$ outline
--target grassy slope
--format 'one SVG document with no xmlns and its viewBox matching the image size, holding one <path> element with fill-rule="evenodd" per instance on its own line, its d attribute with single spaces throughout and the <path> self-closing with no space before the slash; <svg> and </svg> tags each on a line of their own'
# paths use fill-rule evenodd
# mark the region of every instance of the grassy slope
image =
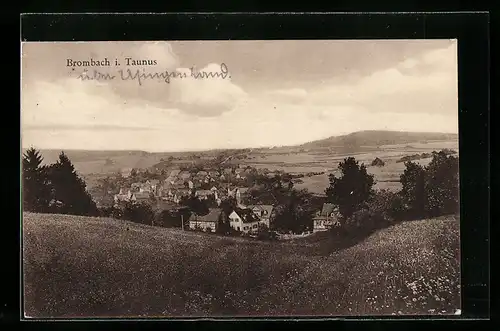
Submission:
<svg viewBox="0 0 500 331">
<path fill-rule="evenodd" d="M 284 243 L 268 243 L 145 226 L 116 220 L 56 215 L 39 215 L 26 213 L 23 220 L 25 293 L 25 311 L 28 316 L 125 316 L 288 315 L 309 315 L 450 313 L 459 306 L 458 220 L 444 218 L 403 223 L 375 233 L 363 242 L 349 248 L 339 249 L 342 245 L 324 234 Z"/>
</svg>

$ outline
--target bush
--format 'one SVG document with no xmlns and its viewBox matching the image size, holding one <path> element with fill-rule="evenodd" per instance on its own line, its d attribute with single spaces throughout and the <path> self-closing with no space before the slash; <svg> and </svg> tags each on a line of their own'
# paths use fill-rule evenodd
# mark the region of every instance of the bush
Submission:
<svg viewBox="0 0 500 331">
<path fill-rule="evenodd" d="M 154 218 L 154 214 L 150 205 L 146 203 L 142 203 L 128 202 L 125 207 L 123 213 L 123 218 L 130 221 L 138 223 L 147 224 L 152 225 Z"/>
<path fill-rule="evenodd" d="M 385 190 L 377 190 L 362 209 L 355 211 L 351 217 L 347 218 L 341 230 L 355 236 L 360 236 L 365 235 L 373 231 L 387 227 L 399 221 L 403 220 L 402 200 L 399 194 Z"/>
<path fill-rule="evenodd" d="M 401 176 L 401 182 L 403 187 L 399 194 L 403 200 L 406 211 L 406 217 L 412 219 L 426 217 L 434 217 L 449 214 L 457 213 L 459 210 L 459 199 L 458 158 L 450 154 L 449 151 L 432 152 L 433 157 L 428 166 L 424 168 L 420 165 L 410 162 L 405 163 L 406 167 L 404 172 Z"/>
<path fill-rule="evenodd" d="M 277 238 L 276 234 L 272 231 L 270 231 L 269 227 L 265 224 L 262 223 L 258 225 L 258 228 L 256 232 L 257 236 L 257 239 L 262 240 L 274 240 Z"/>
</svg>

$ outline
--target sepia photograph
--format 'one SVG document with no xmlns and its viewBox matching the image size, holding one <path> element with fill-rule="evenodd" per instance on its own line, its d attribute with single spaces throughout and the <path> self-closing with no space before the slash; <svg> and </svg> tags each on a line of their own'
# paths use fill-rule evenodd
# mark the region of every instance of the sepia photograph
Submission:
<svg viewBox="0 0 500 331">
<path fill-rule="evenodd" d="M 461 315 L 459 160 L 457 39 L 372 40 L 276 40 L 23 42 L 21 46 L 21 232 L 22 307 L 25 319 L 132 318 L 299 318 L 393 316 L 438 316 Z"/>
</svg>

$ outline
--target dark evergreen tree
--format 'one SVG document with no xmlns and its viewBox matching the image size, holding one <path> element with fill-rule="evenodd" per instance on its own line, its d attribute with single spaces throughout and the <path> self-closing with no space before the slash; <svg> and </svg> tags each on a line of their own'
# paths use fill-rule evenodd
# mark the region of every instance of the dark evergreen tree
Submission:
<svg viewBox="0 0 500 331">
<path fill-rule="evenodd" d="M 48 173 L 52 191 L 53 212 L 65 214 L 82 215 L 86 215 L 93 216 L 98 215 L 98 210 L 95 203 L 86 189 L 86 184 L 77 174 L 72 163 L 65 153 L 61 152 L 59 159 L 56 163 L 50 166 Z"/>
<path fill-rule="evenodd" d="M 48 181 L 46 167 L 42 165 L 43 159 L 39 152 L 35 148 L 30 148 L 24 153 L 22 161 L 22 173 L 23 177 L 22 186 L 23 210 L 34 212 L 47 212 L 50 199 L 50 190 L 48 186 Z"/>
</svg>

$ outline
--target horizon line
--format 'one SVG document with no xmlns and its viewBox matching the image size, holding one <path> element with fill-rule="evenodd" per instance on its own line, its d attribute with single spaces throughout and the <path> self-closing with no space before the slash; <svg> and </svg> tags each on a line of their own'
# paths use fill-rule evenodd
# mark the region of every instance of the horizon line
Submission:
<svg viewBox="0 0 500 331">
<path fill-rule="evenodd" d="M 341 137 L 356 133 L 369 132 L 396 132 L 407 133 L 430 134 L 438 134 L 459 135 L 459 133 L 453 132 L 449 132 L 417 131 L 393 130 L 378 130 L 374 129 L 372 130 L 360 130 L 338 135 L 332 135 L 317 139 L 300 143 L 287 145 L 275 145 L 257 146 L 235 147 L 231 147 L 223 148 L 225 147 L 202 149 L 192 149 L 170 150 L 157 150 L 135 149 L 95 149 L 73 148 L 62 148 L 52 147 L 42 148 L 44 147 L 37 148 L 33 146 L 25 147 L 21 147 L 21 150 L 29 149 L 33 147 L 39 150 L 45 150 L 76 151 L 109 152 L 137 152 L 154 154 L 161 153 L 189 153 L 217 151 L 251 149 L 284 148 L 299 147 L 303 145 L 331 138 Z"/>
</svg>

